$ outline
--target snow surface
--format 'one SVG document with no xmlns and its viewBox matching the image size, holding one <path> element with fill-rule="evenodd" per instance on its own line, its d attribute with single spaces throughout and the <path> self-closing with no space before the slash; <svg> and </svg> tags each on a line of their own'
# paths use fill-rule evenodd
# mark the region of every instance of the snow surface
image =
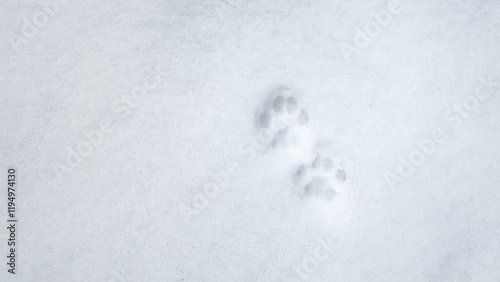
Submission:
<svg viewBox="0 0 500 282">
<path fill-rule="evenodd" d="M 214 0 L 144 1 L 59 1 L 47 6 L 36 1 L 3 0 L 0 4 L 0 75 L 2 104 L 0 110 L 0 164 L 6 176 L 9 166 L 18 169 L 18 238 L 16 275 L 7 272 L 7 231 L 0 232 L 2 266 L 1 281 L 500 281 L 500 102 L 499 91 L 500 3 L 496 1 L 411 1 L 399 0 L 355 1 Z M 0 212 L 7 218 L 6 198 Z M 277 121 L 271 129 L 262 122 Z M 290 96 L 297 103 L 283 104 Z"/>
</svg>

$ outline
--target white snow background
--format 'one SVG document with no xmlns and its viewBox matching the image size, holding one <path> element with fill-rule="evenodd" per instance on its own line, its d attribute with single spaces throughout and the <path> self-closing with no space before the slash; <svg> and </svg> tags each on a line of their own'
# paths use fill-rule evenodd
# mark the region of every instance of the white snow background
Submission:
<svg viewBox="0 0 500 282">
<path fill-rule="evenodd" d="M 25 1 L 3 0 L 0 4 L 0 130 L 0 162 L 5 186 L 8 167 L 17 168 L 18 214 L 16 275 L 7 272 L 7 230 L 0 231 L 0 281 L 496 281 L 500 281 L 500 67 L 500 2 L 492 0 L 423 1 L 387 0 L 365 1 L 228 0 L 116 1 Z M 295 141 L 281 138 L 282 146 L 262 146 L 263 129 L 258 123 L 259 115 L 271 106 L 265 103 L 278 89 L 284 89 L 309 116 L 306 126 L 287 125 Z M 293 182 L 298 167 L 312 163 L 316 153 L 333 160 L 346 171 L 347 179 L 333 200 L 299 194 L 304 187 Z M 1 217 L 7 219 L 6 192 L 2 192 Z"/>
</svg>

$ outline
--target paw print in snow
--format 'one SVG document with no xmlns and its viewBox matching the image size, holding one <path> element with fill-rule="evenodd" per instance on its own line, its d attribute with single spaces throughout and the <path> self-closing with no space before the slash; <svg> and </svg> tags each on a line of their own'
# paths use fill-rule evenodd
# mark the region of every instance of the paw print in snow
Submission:
<svg viewBox="0 0 500 282">
<path fill-rule="evenodd" d="M 258 118 L 258 124 L 262 130 L 271 130 L 271 144 L 273 147 L 282 146 L 287 146 L 292 141 L 294 129 L 297 127 L 304 127 L 308 122 L 308 115 L 305 109 L 299 107 L 297 101 L 293 96 L 289 96 L 289 90 L 285 87 L 280 87 L 275 91 L 274 98 L 266 104 L 263 111 Z"/>
<path fill-rule="evenodd" d="M 341 165 L 340 162 L 335 162 L 328 158 L 322 158 L 319 153 L 311 164 L 302 164 L 294 175 L 294 183 L 298 186 L 300 197 L 318 197 L 328 201 L 333 200 L 339 192 L 343 190 L 343 186 L 347 179 L 347 174 L 345 170 Z"/>
</svg>

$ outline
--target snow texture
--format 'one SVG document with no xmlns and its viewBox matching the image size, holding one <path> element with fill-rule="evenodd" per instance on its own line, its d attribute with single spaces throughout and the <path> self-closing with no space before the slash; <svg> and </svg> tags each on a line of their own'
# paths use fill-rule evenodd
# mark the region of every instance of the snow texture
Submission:
<svg viewBox="0 0 500 282">
<path fill-rule="evenodd" d="M 77 1 L 59 0 L 35 1 L 5 0 L 0 2 L 0 77 L 1 93 L 0 178 L 7 180 L 7 168 L 15 167 L 18 179 L 17 211 L 18 215 L 16 275 L 7 272 L 7 229 L 0 232 L 1 281 L 419 281 L 500 281 L 500 77 L 500 1 L 489 0 L 475 1 L 387 0 L 365 1 L 324 0 L 306 1 L 265 0 Z M 2 193 L 1 217 L 7 219 L 6 193 Z"/>
</svg>

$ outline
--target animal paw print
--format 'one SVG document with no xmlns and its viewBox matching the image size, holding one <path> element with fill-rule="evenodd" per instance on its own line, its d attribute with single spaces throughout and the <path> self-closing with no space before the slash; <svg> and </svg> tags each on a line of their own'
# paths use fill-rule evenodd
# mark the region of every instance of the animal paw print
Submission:
<svg viewBox="0 0 500 282">
<path fill-rule="evenodd" d="M 343 190 L 344 183 L 347 179 L 347 174 L 345 169 L 341 167 L 340 162 L 335 162 L 328 158 L 322 158 L 318 153 L 314 160 L 310 165 L 308 164 L 301 165 L 294 176 L 294 182 L 297 186 L 301 197 L 317 197 L 331 202 L 337 195 L 337 194 Z"/>
<path fill-rule="evenodd" d="M 291 133 L 296 126 L 305 126 L 308 122 L 308 115 L 305 109 L 299 107 L 296 99 L 290 95 L 288 87 L 280 87 L 275 91 L 274 98 L 265 105 L 265 110 L 258 116 L 258 122 L 261 129 L 271 131 L 271 145 L 274 147 L 281 145 L 287 145 L 291 140 Z"/>
</svg>

